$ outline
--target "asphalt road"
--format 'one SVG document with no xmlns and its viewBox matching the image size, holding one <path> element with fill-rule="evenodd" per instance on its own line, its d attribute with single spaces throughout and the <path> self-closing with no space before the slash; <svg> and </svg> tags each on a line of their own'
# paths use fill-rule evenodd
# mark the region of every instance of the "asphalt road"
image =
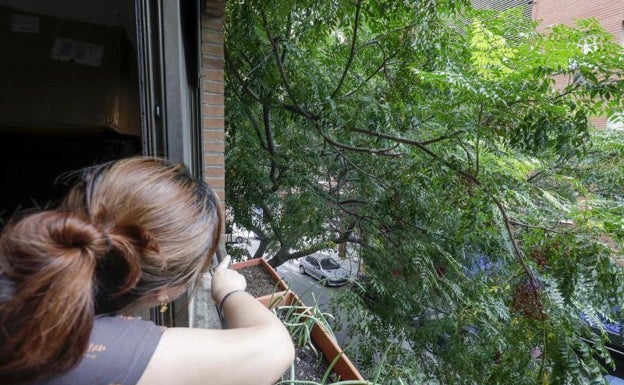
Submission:
<svg viewBox="0 0 624 385">
<path fill-rule="evenodd" d="M 329 310 L 329 304 L 330 300 L 336 292 L 343 289 L 345 287 L 324 287 L 315 279 L 307 275 L 304 275 L 299 272 L 299 264 L 296 260 L 279 266 L 276 270 L 291 288 L 307 305 L 311 306 L 316 305 L 323 311 Z"/>
</svg>

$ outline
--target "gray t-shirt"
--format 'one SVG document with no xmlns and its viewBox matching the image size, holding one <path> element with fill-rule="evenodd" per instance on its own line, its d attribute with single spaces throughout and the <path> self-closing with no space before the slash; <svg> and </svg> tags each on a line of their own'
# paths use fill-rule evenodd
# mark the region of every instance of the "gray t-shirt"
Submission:
<svg viewBox="0 0 624 385">
<path fill-rule="evenodd" d="M 47 379 L 36 383 L 40 385 L 135 385 L 143 373 L 156 348 L 165 329 L 149 321 L 144 321 L 139 318 L 122 316 L 100 316 L 95 319 L 88 349 L 82 361 L 73 369 L 61 376 Z"/>
</svg>

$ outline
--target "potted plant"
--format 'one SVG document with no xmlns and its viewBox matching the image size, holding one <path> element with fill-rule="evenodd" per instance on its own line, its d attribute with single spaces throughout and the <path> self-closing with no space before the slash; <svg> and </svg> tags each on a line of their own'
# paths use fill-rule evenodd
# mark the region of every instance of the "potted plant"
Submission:
<svg viewBox="0 0 624 385">
<path fill-rule="evenodd" d="M 350 384 L 368 384 L 351 361 L 344 353 L 338 344 L 327 321 L 327 314 L 323 313 L 316 307 L 306 306 L 303 302 L 288 286 L 275 270 L 265 260 L 258 258 L 236 263 L 230 266 L 245 276 L 247 281 L 247 291 L 268 308 L 273 309 L 288 328 L 298 349 L 310 349 L 319 357 L 323 356 L 328 366 L 321 379 L 323 383 L 333 375 L 339 377 L 341 381 L 346 381 Z M 298 375 L 294 366 L 291 372 L 280 384 L 295 383 Z"/>
<path fill-rule="evenodd" d="M 331 315 L 322 312 L 316 307 L 306 306 L 296 294 L 291 305 L 278 307 L 273 309 L 289 330 L 297 351 L 297 358 L 293 364 L 289 373 L 286 373 L 278 384 L 290 384 L 299 383 L 304 379 L 306 384 L 325 384 L 327 380 L 338 378 L 341 384 L 368 384 L 351 361 L 338 344 L 327 320 Z M 310 354 L 311 350 L 315 354 Z"/>
</svg>

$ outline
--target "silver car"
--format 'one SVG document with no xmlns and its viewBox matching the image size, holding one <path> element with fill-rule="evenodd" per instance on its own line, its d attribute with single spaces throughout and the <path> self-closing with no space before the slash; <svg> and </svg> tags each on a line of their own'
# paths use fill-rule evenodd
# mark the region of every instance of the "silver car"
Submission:
<svg viewBox="0 0 624 385">
<path fill-rule="evenodd" d="M 300 262 L 299 270 L 303 274 L 307 274 L 319 280 L 323 285 L 334 286 L 344 285 L 348 280 L 349 276 L 349 272 L 343 268 L 341 266 L 336 260 L 329 256 L 323 255 L 311 255 L 303 258 Z"/>
</svg>

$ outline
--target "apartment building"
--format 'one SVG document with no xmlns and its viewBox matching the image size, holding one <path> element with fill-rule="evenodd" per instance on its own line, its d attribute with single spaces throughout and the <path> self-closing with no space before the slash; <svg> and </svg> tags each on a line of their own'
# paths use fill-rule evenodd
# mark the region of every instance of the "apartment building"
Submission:
<svg viewBox="0 0 624 385">
<path fill-rule="evenodd" d="M 532 19 L 540 21 L 540 28 L 546 28 L 553 25 L 560 24 L 572 25 L 576 19 L 595 17 L 604 29 L 608 32 L 613 35 L 614 40 L 624 46 L 624 1 L 620 0 L 536 0 L 532 7 Z M 594 124 L 600 128 L 624 128 L 624 124 L 615 122 L 607 117 L 601 117 L 593 119 Z"/>
<path fill-rule="evenodd" d="M 475 8 L 482 9 L 505 10 L 512 7 L 523 7 L 523 15 L 539 22 L 539 28 L 543 30 L 555 24 L 573 25 L 575 20 L 583 18 L 596 18 L 604 29 L 613 35 L 614 39 L 624 46 L 624 0 L 619 0 L 473 0 L 472 3 Z M 610 127 L 624 128 L 624 124 L 615 122 L 607 117 L 600 117 L 592 120 L 595 125 L 600 128 Z"/>
</svg>

